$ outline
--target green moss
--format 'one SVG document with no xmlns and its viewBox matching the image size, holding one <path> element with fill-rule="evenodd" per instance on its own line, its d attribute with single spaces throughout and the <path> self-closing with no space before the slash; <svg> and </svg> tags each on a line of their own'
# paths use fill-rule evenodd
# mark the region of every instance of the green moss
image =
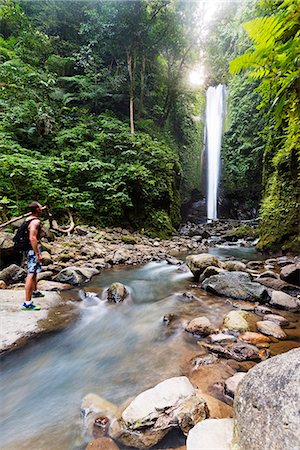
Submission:
<svg viewBox="0 0 300 450">
<path fill-rule="evenodd" d="M 259 234 L 258 229 L 252 227 L 248 225 L 244 225 L 236 229 L 229 233 L 231 236 L 246 237 L 252 237 L 254 238 L 259 236 Z"/>
<path fill-rule="evenodd" d="M 173 227 L 169 215 L 164 211 L 155 211 L 150 215 L 145 224 L 145 227 L 144 231 L 147 236 L 155 238 L 158 237 L 161 239 L 165 239 L 171 235 L 175 233 L 175 231 Z"/>
<path fill-rule="evenodd" d="M 128 235 L 122 235 L 121 238 L 122 241 L 127 244 L 135 244 L 137 243 L 136 239 L 132 236 Z"/>
</svg>

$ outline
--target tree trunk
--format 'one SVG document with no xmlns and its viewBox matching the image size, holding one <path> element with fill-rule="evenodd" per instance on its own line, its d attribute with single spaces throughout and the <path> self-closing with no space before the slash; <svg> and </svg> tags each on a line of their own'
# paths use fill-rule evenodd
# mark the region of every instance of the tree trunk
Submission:
<svg viewBox="0 0 300 450">
<path fill-rule="evenodd" d="M 145 53 L 143 50 L 142 57 L 142 61 L 140 77 L 140 85 L 141 83 L 140 90 L 139 108 L 138 113 L 138 119 L 140 119 L 142 115 L 143 111 L 144 96 L 145 80 L 146 59 Z"/>
<path fill-rule="evenodd" d="M 129 50 L 127 50 L 127 64 L 129 76 L 129 94 L 130 102 L 129 106 L 130 114 L 130 126 L 131 134 L 134 134 L 134 81 L 135 61 L 135 54 L 134 57 L 133 67 L 132 64 L 132 57 Z"/>
</svg>

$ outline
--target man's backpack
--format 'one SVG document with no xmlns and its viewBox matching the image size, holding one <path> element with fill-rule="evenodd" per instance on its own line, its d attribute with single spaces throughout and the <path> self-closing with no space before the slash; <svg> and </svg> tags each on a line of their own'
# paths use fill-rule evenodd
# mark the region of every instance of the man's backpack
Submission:
<svg viewBox="0 0 300 450">
<path fill-rule="evenodd" d="M 13 239 L 14 243 L 14 249 L 19 252 L 31 250 L 32 248 L 29 238 L 29 231 L 28 227 L 30 222 L 36 219 L 31 219 L 26 221 L 25 221 L 21 224 L 16 233 Z"/>
</svg>

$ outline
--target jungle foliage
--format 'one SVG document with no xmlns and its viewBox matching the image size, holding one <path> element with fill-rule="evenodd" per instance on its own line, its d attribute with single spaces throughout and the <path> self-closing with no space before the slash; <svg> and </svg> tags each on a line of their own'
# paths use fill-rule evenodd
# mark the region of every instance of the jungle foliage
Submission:
<svg viewBox="0 0 300 450">
<path fill-rule="evenodd" d="M 182 163 L 196 159 L 201 147 L 198 139 L 202 137 L 193 120 L 193 107 L 199 100 L 186 81 L 186 73 L 197 54 L 196 17 L 191 7 L 185 2 L 157 0 L 153 1 L 143 0 L 135 2 L 109 1 L 105 2 L 45 0 L 41 3 L 27 0 L 0 2 L 0 212 L 2 220 L 21 211 L 32 198 L 48 204 L 58 214 L 63 214 L 67 207 L 81 221 L 103 225 L 126 225 L 162 236 L 173 231 L 180 221 L 180 203 L 199 182 Z"/>
</svg>

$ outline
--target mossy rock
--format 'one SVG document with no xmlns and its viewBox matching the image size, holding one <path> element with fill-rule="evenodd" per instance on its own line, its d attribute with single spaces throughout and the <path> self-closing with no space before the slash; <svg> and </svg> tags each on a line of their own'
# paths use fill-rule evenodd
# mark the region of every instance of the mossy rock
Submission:
<svg viewBox="0 0 300 450">
<path fill-rule="evenodd" d="M 121 239 L 125 244 L 136 244 L 137 242 L 135 238 L 133 236 L 129 235 L 123 235 L 122 234 Z"/>
<path fill-rule="evenodd" d="M 73 258 L 73 255 L 71 254 L 63 253 L 59 255 L 57 259 L 58 259 L 59 262 L 66 262 Z"/>
</svg>

